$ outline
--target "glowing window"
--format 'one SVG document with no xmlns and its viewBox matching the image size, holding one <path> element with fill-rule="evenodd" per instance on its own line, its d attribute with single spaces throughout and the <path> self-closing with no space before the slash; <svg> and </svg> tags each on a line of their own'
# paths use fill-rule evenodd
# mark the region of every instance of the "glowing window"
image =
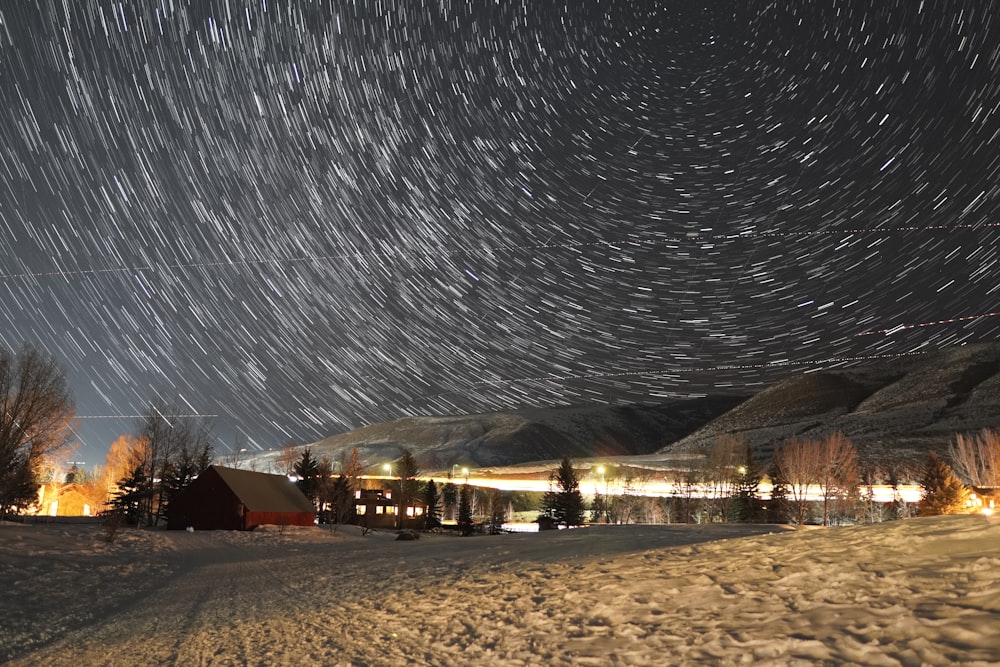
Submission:
<svg viewBox="0 0 1000 667">
<path fill-rule="evenodd" d="M 382 514 L 384 513 L 384 509 L 383 506 L 376 506 L 376 514 Z"/>
<path fill-rule="evenodd" d="M 367 509 L 365 505 L 360 505 L 356 507 L 356 513 L 359 515 L 363 515 L 366 513 L 366 509 Z"/>
</svg>

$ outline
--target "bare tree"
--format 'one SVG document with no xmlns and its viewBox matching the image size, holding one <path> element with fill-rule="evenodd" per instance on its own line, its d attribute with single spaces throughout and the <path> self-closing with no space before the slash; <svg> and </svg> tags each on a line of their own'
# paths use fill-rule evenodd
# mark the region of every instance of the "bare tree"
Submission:
<svg viewBox="0 0 1000 667">
<path fill-rule="evenodd" d="M 973 487 L 994 489 L 1000 487 L 1000 430 L 983 429 L 978 435 L 969 435 L 957 434 L 955 443 L 951 445 L 949 452 L 956 473 L 965 483 Z"/>
<path fill-rule="evenodd" d="M 149 525 L 156 525 L 166 507 L 165 498 L 166 487 L 160 482 L 167 478 L 175 458 L 185 451 L 189 452 L 210 451 L 210 434 L 206 424 L 199 418 L 174 415 L 175 411 L 153 404 L 139 422 L 140 438 L 147 442 L 142 468 L 147 480 L 142 509 L 145 522 Z"/>
<path fill-rule="evenodd" d="M 3 409 L 0 415 L 0 520 L 9 512 L 27 506 L 35 499 L 38 486 L 37 474 L 45 458 L 67 444 L 74 411 L 74 405 L 63 371 L 51 357 L 26 345 L 16 356 L 6 349 L 0 349 L 0 405 Z"/>
<path fill-rule="evenodd" d="M 276 473 L 284 475 L 289 477 L 293 475 L 295 465 L 300 457 L 298 447 L 293 443 L 289 442 L 284 445 L 276 458 Z"/>
<path fill-rule="evenodd" d="M 831 510 L 855 497 L 859 479 L 857 457 L 857 452 L 853 444 L 840 432 L 831 433 L 826 439 L 815 443 L 819 460 L 819 474 L 818 481 L 822 495 L 823 525 L 829 525 Z"/>
<path fill-rule="evenodd" d="M 822 440 L 793 439 L 788 441 L 775 452 L 775 460 L 781 475 L 787 485 L 797 522 L 801 526 L 805 521 L 810 503 L 810 494 L 818 491 L 822 503 L 823 525 L 829 525 L 830 513 L 836 504 L 853 496 L 857 491 L 858 478 L 857 453 L 853 445 L 841 433 L 834 433 Z"/>
<path fill-rule="evenodd" d="M 820 463 L 816 442 L 794 438 L 787 441 L 775 451 L 775 461 L 781 476 L 785 480 L 796 522 L 800 525 L 804 524 L 808 513 L 810 488 L 816 486 L 821 478 Z"/>
<path fill-rule="evenodd" d="M 352 494 L 358 490 L 360 480 L 365 471 L 365 467 L 362 465 L 357 447 L 352 447 L 348 455 L 341 451 L 338 457 L 340 469 L 340 473 L 346 478 L 349 490 Z"/>
<path fill-rule="evenodd" d="M 727 434 L 717 437 L 713 442 L 706 455 L 705 474 L 707 485 L 706 501 L 709 521 L 719 520 L 728 523 L 730 509 L 740 475 L 739 470 L 744 461 L 747 448 L 745 440 L 737 436 Z"/>
</svg>

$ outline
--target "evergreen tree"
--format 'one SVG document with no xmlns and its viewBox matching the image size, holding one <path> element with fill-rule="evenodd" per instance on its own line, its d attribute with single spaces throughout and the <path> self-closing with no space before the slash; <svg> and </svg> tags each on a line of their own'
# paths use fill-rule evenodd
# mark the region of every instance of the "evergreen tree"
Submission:
<svg viewBox="0 0 1000 667">
<path fill-rule="evenodd" d="M 957 477 L 949 464 L 939 458 L 932 451 L 927 462 L 921 484 L 923 491 L 918 507 L 919 515 L 925 516 L 963 513 L 966 509 L 966 505 L 969 495 L 968 490 Z"/>
<path fill-rule="evenodd" d="M 585 508 L 582 495 L 579 490 L 579 480 L 576 472 L 573 468 L 571 459 L 567 456 L 563 458 L 558 471 L 550 476 L 550 482 L 555 485 L 556 490 L 546 493 L 543 503 L 543 510 L 545 514 L 553 519 L 555 523 L 570 526 L 577 526 L 583 523 Z"/>
<path fill-rule="evenodd" d="M 771 496 L 766 508 L 766 519 L 767 523 L 783 524 L 788 522 L 790 514 L 790 508 L 788 498 L 787 482 L 784 478 L 776 459 L 772 459 L 768 472 L 772 487 Z"/>
<path fill-rule="evenodd" d="M 445 519 L 454 519 L 458 500 L 458 488 L 454 483 L 449 480 L 443 487 L 442 492 L 442 498 L 444 507 Z"/>
<path fill-rule="evenodd" d="M 316 459 L 312 456 L 310 449 L 306 448 L 302 453 L 299 459 L 295 464 L 294 469 L 294 473 L 297 478 L 296 484 L 303 494 L 315 504 L 318 500 L 320 481 L 320 473 L 319 464 Z"/>
<path fill-rule="evenodd" d="M 489 534 L 494 535 L 501 534 L 507 517 L 507 509 L 508 503 L 503 493 L 498 489 L 490 489 L 487 494 L 487 521 Z"/>
<path fill-rule="evenodd" d="M 144 506 L 150 484 L 150 481 L 145 473 L 144 466 L 141 464 L 136 466 L 128 476 L 118 481 L 118 491 L 113 497 L 110 503 L 111 512 L 124 518 L 125 522 L 137 526 L 142 522 L 145 512 Z"/>
<path fill-rule="evenodd" d="M 163 498 L 167 512 L 169 512 L 170 503 L 205 469 L 200 467 L 200 458 L 192 453 L 186 442 L 182 444 L 174 460 L 167 461 L 164 467 L 164 475 L 161 483 L 163 487 Z"/>
<path fill-rule="evenodd" d="M 472 510 L 472 500 L 471 489 L 467 483 L 460 487 L 458 495 L 458 516 L 457 523 L 462 535 L 467 535 L 471 534 L 473 525 Z"/>
<path fill-rule="evenodd" d="M 346 475 L 340 475 L 333 481 L 330 494 L 331 518 L 333 524 L 338 525 L 348 523 L 353 519 L 354 511 L 354 497 L 350 487 L 350 482 Z"/>
<path fill-rule="evenodd" d="M 397 492 L 397 502 L 399 509 L 396 516 L 397 527 L 402 527 L 402 523 L 405 517 L 406 507 L 410 505 L 417 494 L 420 484 L 417 478 L 420 472 L 412 452 L 405 447 L 397 464 L 399 479 L 395 485 Z"/>
<path fill-rule="evenodd" d="M 761 481 L 760 471 L 754 460 L 751 448 L 746 446 L 743 458 L 743 462 L 737 469 L 734 485 L 735 489 L 733 500 L 733 518 L 736 522 L 747 523 L 758 523 L 764 519 L 765 511 L 764 505 L 759 495 L 759 485 Z"/>
<path fill-rule="evenodd" d="M 591 523 L 604 523 L 608 522 L 608 509 L 606 497 L 599 492 L 595 492 L 591 507 Z"/>
<path fill-rule="evenodd" d="M 36 480 L 36 475 L 29 461 L 23 457 L 16 455 L 9 470 L 0 472 L 3 478 L 0 488 L 0 518 L 4 517 L 6 512 L 19 512 L 29 509 L 38 499 L 38 489 L 39 485 Z"/>
<path fill-rule="evenodd" d="M 436 484 L 433 479 L 429 479 L 424 488 L 423 501 L 425 505 L 425 529 L 433 529 L 441 526 L 441 521 L 439 505 L 440 499 Z"/>
</svg>

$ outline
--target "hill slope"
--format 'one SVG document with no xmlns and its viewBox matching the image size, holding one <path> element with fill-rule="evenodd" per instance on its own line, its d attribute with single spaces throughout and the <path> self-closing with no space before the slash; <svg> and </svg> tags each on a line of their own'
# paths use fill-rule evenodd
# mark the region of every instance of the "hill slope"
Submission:
<svg viewBox="0 0 1000 667">
<path fill-rule="evenodd" d="M 1000 344 L 989 343 L 958 347 L 922 356 L 863 367 L 802 374 L 782 380 L 684 438 L 661 449 L 673 453 L 699 450 L 723 433 L 742 436 L 766 459 L 780 442 L 791 436 L 822 437 L 837 430 L 848 436 L 867 457 L 876 460 L 921 459 L 929 450 L 944 451 L 956 434 L 1000 425 Z"/>
<path fill-rule="evenodd" d="M 533 461 L 556 459 L 566 455 L 576 458 L 602 456 L 632 456 L 652 453 L 668 442 L 681 438 L 739 403 L 744 397 L 716 396 L 679 401 L 658 405 L 593 405 L 439 417 L 412 417 L 376 424 L 333 436 L 309 445 L 315 455 L 335 458 L 341 452 L 357 446 L 362 459 L 370 462 L 396 459 L 404 447 L 410 449 L 423 469 L 444 469 L 456 465 L 480 467 L 510 465 Z"/>
</svg>

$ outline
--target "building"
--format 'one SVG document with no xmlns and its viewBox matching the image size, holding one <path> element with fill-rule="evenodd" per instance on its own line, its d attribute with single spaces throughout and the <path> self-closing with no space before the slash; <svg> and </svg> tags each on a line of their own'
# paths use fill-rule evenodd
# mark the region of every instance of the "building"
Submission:
<svg viewBox="0 0 1000 667">
<path fill-rule="evenodd" d="M 252 530 L 260 525 L 297 526 L 312 526 L 315 522 L 315 507 L 286 476 L 257 472 L 214 465 L 207 469 L 176 497 L 167 509 L 168 529 L 183 529 L 191 527 L 197 530 Z"/>
<path fill-rule="evenodd" d="M 392 497 L 392 491 L 383 489 L 360 489 L 355 492 L 355 510 L 358 525 L 370 528 L 394 529 L 399 528 L 421 530 L 424 526 L 424 519 L 425 507 L 423 503 L 413 498 L 403 510 L 400 522 L 400 507 Z"/>
<path fill-rule="evenodd" d="M 101 508 L 101 504 L 93 500 L 87 493 L 85 488 L 73 483 L 62 484 L 55 482 L 40 485 L 38 492 L 39 496 L 37 514 L 49 516 L 95 516 Z"/>
</svg>

